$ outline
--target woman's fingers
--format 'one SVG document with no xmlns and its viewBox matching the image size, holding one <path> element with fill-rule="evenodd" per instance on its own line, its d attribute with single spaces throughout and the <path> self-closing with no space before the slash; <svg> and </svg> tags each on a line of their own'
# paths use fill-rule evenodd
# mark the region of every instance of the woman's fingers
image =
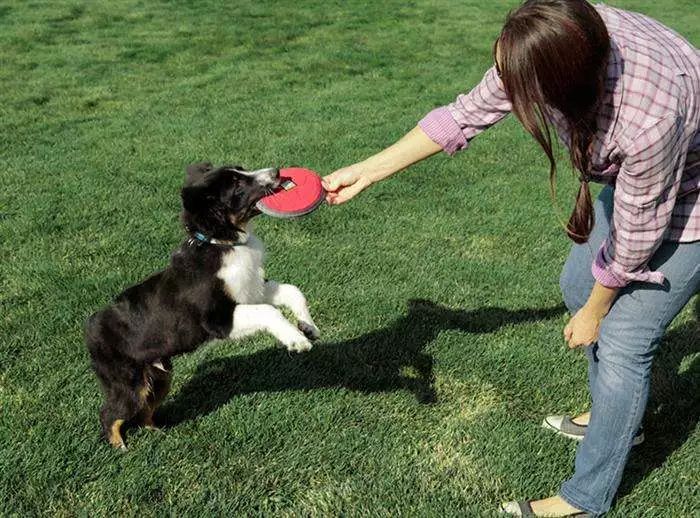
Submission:
<svg viewBox="0 0 700 518">
<path fill-rule="evenodd" d="M 330 205 L 338 204 L 336 202 L 339 193 L 337 191 L 347 183 L 344 180 L 344 169 L 340 169 L 326 176 L 322 180 L 322 185 L 326 192 L 326 202 Z"/>
<path fill-rule="evenodd" d="M 575 314 L 570 320 L 564 329 L 563 333 L 570 349 L 583 346 L 588 346 L 596 342 L 598 338 L 601 324 L 605 316 L 587 306 L 585 306 Z"/>
<path fill-rule="evenodd" d="M 342 173 L 342 169 L 326 176 L 322 180 L 322 184 L 324 188 L 327 192 L 333 192 L 337 190 L 341 185 L 340 173 Z"/>
<path fill-rule="evenodd" d="M 336 201 L 338 194 L 337 192 L 327 192 L 326 195 L 325 199 L 326 201 L 329 205 L 333 205 L 337 204 Z"/>
<path fill-rule="evenodd" d="M 326 200 L 329 205 L 337 205 L 348 201 L 368 186 L 370 182 L 368 181 L 358 172 L 351 167 L 340 169 L 326 176 L 322 180 L 322 184 L 326 192 Z"/>
<path fill-rule="evenodd" d="M 573 332 L 573 324 L 572 326 L 573 319 L 568 322 L 563 331 L 564 339 L 568 342 L 571 340 Z"/>
<path fill-rule="evenodd" d="M 568 323 L 565 327 L 563 331 L 565 341 L 567 342 L 567 346 L 572 349 L 580 345 L 574 336 L 574 331 L 575 317 L 572 317 Z"/>
<path fill-rule="evenodd" d="M 331 205 L 337 205 L 346 202 L 361 192 L 367 186 L 365 182 L 361 179 L 356 181 L 350 185 L 342 188 L 338 190 L 332 198 Z"/>
</svg>

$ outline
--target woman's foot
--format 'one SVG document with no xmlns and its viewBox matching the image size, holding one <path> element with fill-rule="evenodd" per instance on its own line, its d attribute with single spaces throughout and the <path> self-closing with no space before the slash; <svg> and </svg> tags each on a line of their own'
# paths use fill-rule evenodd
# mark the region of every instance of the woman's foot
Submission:
<svg viewBox="0 0 700 518">
<path fill-rule="evenodd" d="M 542 423 L 542 428 L 553 430 L 558 434 L 574 440 L 580 441 L 584 438 L 590 418 L 590 412 L 587 412 L 573 418 L 566 415 L 557 415 L 547 416 Z M 637 446 L 643 443 L 645 439 L 643 429 L 640 427 L 633 440 L 632 446 Z"/>
<path fill-rule="evenodd" d="M 546 499 L 522 502 L 508 502 L 501 504 L 501 511 L 516 516 L 556 517 L 563 517 L 586 516 L 588 514 L 570 505 L 558 495 Z"/>
<path fill-rule="evenodd" d="M 589 422 L 590 418 L 590 412 L 586 412 L 582 414 L 573 418 L 572 421 L 574 424 L 582 426 L 587 426 Z"/>
<path fill-rule="evenodd" d="M 584 512 L 567 503 L 564 499 L 557 495 L 548 498 L 531 502 L 531 507 L 535 516 L 542 516 L 561 517 L 579 514 Z"/>
<path fill-rule="evenodd" d="M 554 415 L 545 417 L 541 427 L 552 430 L 561 435 L 574 440 L 582 440 L 584 436 L 590 417 L 590 412 L 585 413 L 573 418 L 567 415 Z"/>
</svg>

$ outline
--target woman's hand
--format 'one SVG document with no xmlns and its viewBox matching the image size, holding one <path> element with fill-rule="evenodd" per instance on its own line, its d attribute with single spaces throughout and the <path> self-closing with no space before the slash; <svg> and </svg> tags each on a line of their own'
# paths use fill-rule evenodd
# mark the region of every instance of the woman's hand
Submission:
<svg viewBox="0 0 700 518">
<path fill-rule="evenodd" d="M 604 316 L 590 309 L 586 305 L 575 314 L 570 320 L 564 329 L 564 337 L 568 344 L 569 348 L 574 348 L 582 346 L 588 346 L 597 341 L 599 333 L 600 326 Z"/>
<path fill-rule="evenodd" d="M 589 298 L 585 305 L 572 317 L 564 329 L 563 333 L 564 337 L 568 344 L 569 348 L 574 348 L 582 346 L 589 346 L 598 340 L 600 325 L 612 306 L 617 296 L 618 292 L 618 288 L 608 288 L 596 282 Z"/>
<path fill-rule="evenodd" d="M 338 170 L 328 175 L 323 178 L 323 186 L 326 191 L 326 200 L 329 205 L 339 205 L 351 199 L 372 184 L 372 180 L 366 175 L 366 171 L 362 163 L 358 163 Z"/>
</svg>

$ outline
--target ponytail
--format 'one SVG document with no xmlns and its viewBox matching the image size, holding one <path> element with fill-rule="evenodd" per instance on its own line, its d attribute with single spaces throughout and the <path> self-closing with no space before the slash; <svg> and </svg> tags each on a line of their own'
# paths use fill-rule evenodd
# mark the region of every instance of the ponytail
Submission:
<svg viewBox="0 0 700 518">
<path fill-rule="evenodd" d="M 594 215 L 589 183 L 587 178 L 582 177 L 576 199 L 576 203 L 566 228 L 567 235 L 576 243 L 581 244 L 587 242 L 594 225 Z"/>
</svg>

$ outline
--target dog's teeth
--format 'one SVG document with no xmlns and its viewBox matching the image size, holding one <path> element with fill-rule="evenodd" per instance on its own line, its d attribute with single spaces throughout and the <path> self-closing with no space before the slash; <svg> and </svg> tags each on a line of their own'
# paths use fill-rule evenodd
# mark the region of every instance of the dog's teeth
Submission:
<svg viewBox="0 0 700 518">
<path fill-rule="evenodd" d="M 161 360 L 158 360 L 154 362 L 153 361 L 152 366 L 164 372 L 167 372 L 167 370 L 163 365 Z"/>
</svg>

